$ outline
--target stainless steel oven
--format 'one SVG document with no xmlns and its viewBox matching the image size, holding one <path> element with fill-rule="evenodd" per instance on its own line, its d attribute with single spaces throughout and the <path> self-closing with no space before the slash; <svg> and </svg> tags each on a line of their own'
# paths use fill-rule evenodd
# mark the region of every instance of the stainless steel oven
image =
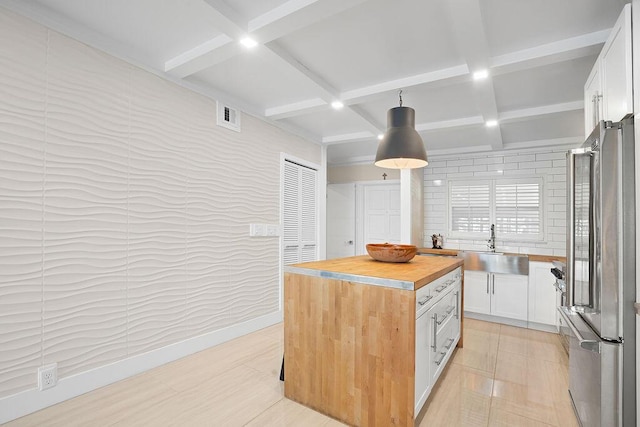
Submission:
<svg viewBox="0 0 640 427">
<path fill-rule="evenodd" d="M 565 280 L 566 272 L 566 264 L 559 261 L 554 261 L 551 272 L 556 278 L 554 285 L 558 294 L 557 303 L 559 308 L 560 307 L 566 306 L 566 284 Z M 570 332 L 564 318 L 558 314 L 558 330 L 561 343 L 566 353 L 569 353 Z"/>
</svg>

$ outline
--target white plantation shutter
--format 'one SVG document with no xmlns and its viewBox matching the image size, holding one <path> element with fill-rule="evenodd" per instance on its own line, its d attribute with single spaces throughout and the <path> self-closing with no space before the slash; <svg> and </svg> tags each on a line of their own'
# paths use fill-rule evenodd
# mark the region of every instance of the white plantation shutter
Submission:
<svg viewBox="0 0 640 427">
<path fill-rule="evenodd" d="M 488 236 L 491 224 L 496 224 L 496 232 L 499 238 L 510 238 L 543 239 L 542 179 L 536 178 L 521 178 L 523 179 L 474 181 L 449 181 L 449 216 L 450 232 L 453 237 L 460 238 L 478 238 Z"/>
<path fill-rule="evenodd" d="M 521 237 L 536 237 L 541 236 L 542 230 L 541 189 L 541 182 L 529 182 L 518 181 L 509 183 L 496 182 L 495 187 L 495 216 L 496 232 L 502 235 L 513 234 L 517 234 Z"/>
<path fill-rule="evenodd" d="M 317 219 L 317 171 L 285 159 L 284 163 L 283 192 L 283 263 L 286 265 L 317 260 L 317 234 L 318 230 Z"/>
<path fill-rule="evenodd" d="M 472 232 L 480 233 L 489 231 L 490 227 L 490 182 L 462 183 L 452 182 L 450 185 L 450 217 L 451 231 L 467 233 Z"/>
</svg>

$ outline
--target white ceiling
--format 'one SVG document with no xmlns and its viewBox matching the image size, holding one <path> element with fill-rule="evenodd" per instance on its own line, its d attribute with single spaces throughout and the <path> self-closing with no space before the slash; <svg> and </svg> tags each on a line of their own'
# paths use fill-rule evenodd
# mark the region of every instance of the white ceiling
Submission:
<svg viewBox="0 0 640 427">
<path fill-rule="evenodd" d="M 0 4 L 50 27 L 184 85 L 266 119 L 328 147 L 329 164 L 342 164 L 372 161 L 377 147 L 377 135 L 385 130 L 387 109 L 398 105 L 398 90 L 402 88 L 404 105 L 416 109 L 416 126 L 430 155 L 462 153 L 579 143 L 583 138 L 583 84 L 626 0 L 160 0 L 0 0 Z M 248 33 L 260 43 L 250 51 L 237 42 Z M 472 71 L 487 67 L 491 75 L 483 81 L 472 81 Z M 484 121 L 498 118 L 500 125 L 495 128 L 484 127 Z M 340 99 L 346 106 L 337 112 L 329 104 Z"/>
</svg>

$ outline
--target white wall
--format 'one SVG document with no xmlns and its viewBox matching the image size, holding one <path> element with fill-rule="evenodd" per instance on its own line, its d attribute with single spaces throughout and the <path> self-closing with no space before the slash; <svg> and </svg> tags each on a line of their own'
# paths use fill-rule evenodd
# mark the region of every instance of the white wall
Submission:
<svg viewBox="0 0 640 427">
<path fill-rule="evenodd" d="M 425 205 L 424 206 L 425 233 L 424 246 L 432 247 L 431 234 L 442 234 L 444 238 L 444 248 L 487 250 L 487 239 L 481 240 L 449 239 L 447 235 L 448 225 L 448 181 L 452 179 L 490 179 L 502 177 L 542 177 L 544 181 L 544 241 L 533 242 L 521 241 L 502 241 L 498 233 L 496 237 L 496 246 L 498 251 L 564 256 L 566 244 L 566 155 L 567 147 L 550 148 L 546 147 L 538 150 L 527 150 L 495 152 L 490 155 L 472 155 L 431 158 L 429 164 L 424 170 Z"/>
<path fill-rule="evenodd" d="M 344 166 L 333 166 L 327 168 L 327 181 L 332 184 L 339 183 L 347 183 L 365 181 L 377 181 L 386 179 L 387 180 L 400 180 L 400 170 L 396 169 L 388 169 L 377 167 L 372 163 L 370 164 L 363 164 Z M 384 173 L 386 177 L 383 176 Z"/>
<path fill-rule="evenodd" d="M 279 243 L 277 238 L 249 239 L 249 223 L 279 223 L 280 155 L 281 151 L 320 165 L 321 148 L 248 115 L 243 115 L 241 134 L 215 126 L 215 102 L 0 8 L 0 409 L 3 397 L 36 388 L 36 369 L 43 364 L 56 362 L 62 379 L 219 330 L 279 312 Z"/>
</svg>

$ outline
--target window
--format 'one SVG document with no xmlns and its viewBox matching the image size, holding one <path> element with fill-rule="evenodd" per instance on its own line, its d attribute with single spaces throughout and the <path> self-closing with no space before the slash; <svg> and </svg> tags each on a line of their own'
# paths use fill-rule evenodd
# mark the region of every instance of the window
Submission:
<svg viewBox="0 0 640 427">
<path fill-rule="evenodd" d="M 317 170 L 296 163 L 285 159 L 283 169 L 283 264 L 286 265 L 317 260 L 317 236 L 318 232 L 317 219 Z"/>
<path fill-rule="evenodd" d="M 543 239 L 542 180 L 539 178 L 523 178 L 521 179 L 512 179 L 476 181 L 450 181 L 449 186 L 449 232 L 453 238 L 469 238 L 484 237 L 489 233 L 491 224 L 495 224 L 497 234 L 504 239 Z"/>
<path fill-rule="evenodd" d="M 464 233 L 475 232 L 479 233 L 488 231 L 491 223 L 490 212 L 490 182 L 478 182 L 470 184 L 451 182 L 450 187 L 451 225 L 451 230 Z"/>
</svg>

